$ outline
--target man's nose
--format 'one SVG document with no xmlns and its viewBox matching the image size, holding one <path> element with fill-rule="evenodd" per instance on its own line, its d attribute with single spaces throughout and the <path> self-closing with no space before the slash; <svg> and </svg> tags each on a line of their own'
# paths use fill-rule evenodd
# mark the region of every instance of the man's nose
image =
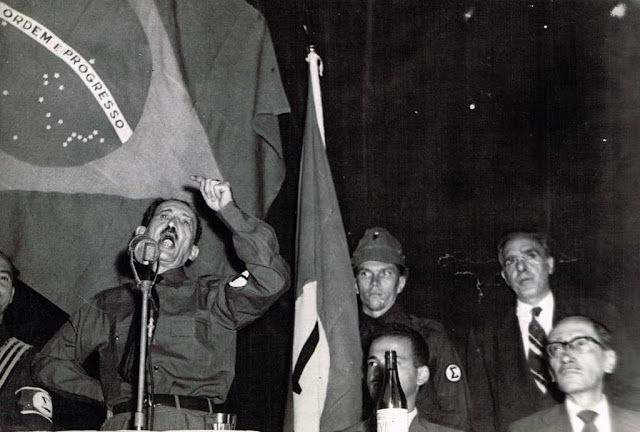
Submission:
<svg viewBox="0 0 640 432">
<path fill-rule="evenodd" d="M 377 365 L 373 365 L 375 366 L 371 366 L 370 372 L 372 380 L 377 380 L 381 379 L 384 375 L 384 370 L 381 366 Z"/>
<path fill-rule="evenodd" d="M 517 270 L 521 272 L 526 270 L 526 261 L 522 258 L 517 258 L 516 266 Z"/>
<path fill-rule="evenodd" d="M 570 363 L 574 361 L 574 358 L 572 354 L 568 349 L 566 346 L 561 355 L 560 360 L 563 364 Z"/>
</svg>

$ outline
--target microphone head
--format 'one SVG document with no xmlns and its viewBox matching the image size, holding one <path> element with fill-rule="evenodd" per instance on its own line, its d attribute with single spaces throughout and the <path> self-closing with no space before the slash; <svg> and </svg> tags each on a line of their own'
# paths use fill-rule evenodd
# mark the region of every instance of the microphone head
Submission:
<svg viewBox="0 0 640 432">
<path fill-rule="evenodd" d="M 158 243 L 150 237 L 143 235 L 136 235 L 131 241 L 129 245 L 129 254 L 133 256 L 134 260 L 144 265 L 148 265 L 155 262 L 159 259 L 160 252 Z"/>
</svg>

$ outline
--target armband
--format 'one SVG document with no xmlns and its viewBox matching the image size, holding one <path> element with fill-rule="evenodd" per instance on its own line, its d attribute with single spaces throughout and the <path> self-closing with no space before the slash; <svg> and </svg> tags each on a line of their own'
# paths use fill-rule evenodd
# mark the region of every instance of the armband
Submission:
<svg viewBox="0 0 640 432">
<path fill-rule="evenodd" d="M 18 407 L 21 414 L 26 415 L 34 414 L 43 417 L 52 423 L 53 409 L 52 399 L 49 393 L 44 389 L 37 387 L 32 387 L 26 386 L 18 389 L 15 393 L 18 397 Z"/>
</svg>

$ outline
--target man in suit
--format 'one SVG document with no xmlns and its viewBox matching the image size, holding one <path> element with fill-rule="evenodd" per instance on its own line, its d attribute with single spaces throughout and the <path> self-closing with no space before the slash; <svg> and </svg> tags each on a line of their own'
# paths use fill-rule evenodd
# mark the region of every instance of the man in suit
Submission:
<svg viewBox="0 0 640 432">
<path fill-rule="evenodd" d="M 454 432 L 458 430 L 429 422 L 424 412 L 419 412 L 416 401 L 420 387 L 428 382 L 430 375 L 428 364 L 429 354 L 429 347 L 419 333 L 404 325 L 395 323 L 379 327 L 373 336 L 368 353 L 366 377 L 368 390 L 372 399 L 376 401 L 384 378 L 386 351 L 396 351 L 399 380 L 407 401 L 409 432 Z M 372 416 L 368 419 L 349 428 L 343 432 L 376 432 L 376 420 L 375 409 Z"/>
<path fill-rule="evenodd" d="M 617 356 L 611 345 L 612 334 L 599 323 L 588 317 L 578 315 L 566 318 L 557 324 L 550 333 L 546 349 L 553 378 L 557 383 L 560 390 L 566 394 L 565 402 L 534 414 L 512 424 L 509 429 L 512 432 L 599 432 L 605 431 L 622 432 L 634 432 L 640 430 L 640 413 L 624 409 L 611 404 L 603 392 L 605 375 L 613 373 L 616 364 Z"/>
<path fill-rule="evenodd" d="M 609 305 L 600 301 L 587 299 L 563 299 L 555 296 L 551 289 L 550 278 L 555 269 L 555 261 L 550 251 L 547 237 L 539 233 L 518 231 L 510 233 L 503 237 L 498 246 L 498 259 L 502 268 L 502 277 L 516 295 L 518 301 L 506 314 L 493 317 L 471 331 L 467 352 L 467 375 L 471 398 L 471 430 L 479 432 L 505 431 L 512 422 L 563 401 L 564 396 L 550 380 L 543 347 L 552 325 L 565 317 L 578 314 L 590 316 L 603 323 L 619 336 L 616 348 L 620 355 L 619 372 L 608 384 L 611 399 L 628 407 L 638 403 L 638 390 L 634 351 L 616 311 Z"/>
</svg>

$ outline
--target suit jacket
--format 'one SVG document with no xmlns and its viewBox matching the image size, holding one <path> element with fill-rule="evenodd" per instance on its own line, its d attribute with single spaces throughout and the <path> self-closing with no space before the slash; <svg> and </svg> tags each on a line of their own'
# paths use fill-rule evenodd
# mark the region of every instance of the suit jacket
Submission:
<svg viewBox="0 0 640 432">
<path fill-rule="evenodd" d="M 543 395 L 530 374 L 525 355 L 515 307 L 511 307 L 505 315 L 488 321 L 483 325 L 472 330 L 467 347 L 467 371 L 468 383 L 471 396 L 471 430 L 479 432 L 506 431 L 509 425 L 515 421 L 563 401 L 563 396 L 556 390 Z M 554 324 L 567 316 L 578 314 L 590 316 L 609 328 L 618 342 L 615 347 L 619 357 L 618 366 L 606 392 L 611 402 L 628 407 L 635 407 L 640 401 L 640 391 L 634 351 L 617 312 L 612 306 L 598 300 L 582 299 L 559 299 L 556 295 L 553 320 Z"/>
<path fill-rule="evenodd" d="M 564 404 L 543 410 L 516 422 L 509 427 L 509 432 L 572 432 L 571 426 L 568 414 Z M 610 413 L 612 424 L 612 432 L 635 432 L 640 430 L 640 412 L 630 411 L 610 404 Z"/>
<path fill-rule="evenodd" d="M 413 420 L 409 428 L 409 432 L 462 432 L 459 430 L 436 424 L 431 423 L 419 414 Z M 370 418 L 370 419 L 364 421 L 356 424 L 341 432 L 376 432 L 376 421 Z"/>
</svg>

